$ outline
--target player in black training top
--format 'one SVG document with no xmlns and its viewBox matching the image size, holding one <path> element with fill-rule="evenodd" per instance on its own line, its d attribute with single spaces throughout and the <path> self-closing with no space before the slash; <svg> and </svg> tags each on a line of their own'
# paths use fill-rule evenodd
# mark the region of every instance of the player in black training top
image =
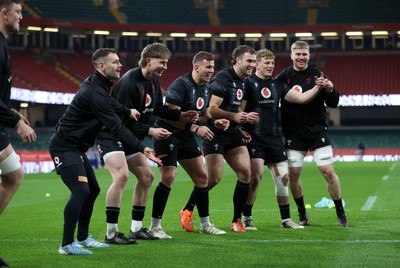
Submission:
<svg viewBox="0 0 400 268">
<path fill-rule="evenodd" d="M 235 232 L 246 232 L 241 222 L 241 217 L 248 192 L 250 180 L 250 158 L 238 124 L 247 122 L 254 123 L 259 119 L 256 113 L 248 113 L 238 110 L 245 93 L 245 85 L 244 78 L 251 75 L 252 71 L 255 66 L 255 50 L 251 47 L 245 45 L 241 45 L 234 49 L 232 56 L 232 61 L 233 67 L 222 70 L 216 76 L 211 83 L 212 95 L 209 106 L 210 114 L 216 119 L 227 119 L 231 122 L 229 128 L 225 131 L 211 126 L 210 128 L 215 134 L 212 140 L 204 140 L 203 145 L 208 176 L 208 185 L 209 189 L 213 188 L 221 180 L 224 166 L 224 158 L 235 173 L 237 177 L 237 181 L 233 196 L 234 212 L 231 226 L 231 230 Z M 189 200 L 193 205 L 195 202 Z"/>
<path fill-rule="evenodd" d="M 290 188 L 298 208 L 301 225 L 309 225 L 309 219 L 304 205 L 303 192 L 300 176 L 303 164 L 303 161 L 307 151 L 311 151 L 315 161 L 321 173 L 326 180 L 328 186 L 328 190 L 335 204 L 338 221 L 338 225 L 347 228 L 348 224 L 343 207 L 340 182 L 339 178 L 335 172 L 333 164 L 333 152 L 331 142 L 327 131 L 328 127 L 326 123 L 326 106 L 333 108 L 337 107 L 340 95 L 330 80 L 325 75 L 325 83 L 322 89 L 314 99 L 305 105 L 282 102 L 282 126 L 289 164 L 289 168 Z M 303 41 L 295 41 L 291 47 L 291 58 L 293 62 L 293 66 L 287 68 L 276 77 L 277 80 L 286 83 L 290 88 L 294 87 L 298 90 L 304 92 L 314 87 L 315 83 L 314 77 L 319 77 L 321 73 L 317 68 L 308 65 L 310 57 L 308 42 Z"/>
<path fill-rule="evenodd" d="M 196 110 L 199 114 L 199 121 L 195 124 L 189 124 L 185 125 L 181 122 L 175 122 L 168 120 L 157 119 L 156 125 L 167 129 L 173 134 L 164 140 L 154 140 L 154 149 L 156 154 L 163 162 L 163 166 L 160 167 L 161 180 L 156 189 L 154 195 L 151 227 L 150 228 L 150 233 L 162 239 L 171 239 L 171 237 L 163 231 L 161 224 L 162 216 L 173 184 L 177 174 L 177 161 L 184 168 L 194 183 L 194 187 L 193 194 L 195 198 L 201 222 L 200 229 L 201 233 L 220 235 L 227 232 L 217 229 L 214 225 L 210 223 L 208 206 L 209 202 L 207 185 L 208 183 L 207 174 L 205 169 L 201 151 L 195 139 L 195 134 L 205 140 L 211 140 L 215 134 L 205 125 L 221 128 L 222 130 L 227 129 L 229 125 L 229 121 L 225 119 L 213 120 L 207 109 L 211 94 L 209 82 L 214 72 L 214 55 L 208 52 L 201 51 L 194 56 L 193 61 L 193 68 L 191 72 L 181 76 L 174 81 L 168 88 L 166 98 L 166 105 L 172 109 L 178 109 L 182 111 Z M 195 231 L 191 222 L 185 228 L 190 232 Z"/>
<path fill-rule="evenodd" d="M 35 132 L 30 126 L 29 122 L 22 114 L 11 108 L 10 99 L 12 82 L 11 61 L 7 44 L 7 38 L 11 33 L 18 32 L 22 18 L 22 10 L 21 1 L 15 0 L 1 0 L 0 3 L 0 90 L 0 179 L 0 215 L 2 213 L 19 187 L 23 180 L 24 174 L 20 163 L 20 159 L 7 137 L 6 128 L 14 128 L 19 136 L 21 137 L 24 143 L 31 143 L 37 140 Z M 9 265 L 0 257 L 0 267 Z"/>
<path fill-rule="evenodd" d="M 64 209 L 64 222 L 63 239 L 59 249 L 59 254 L 85 255 L 93 253 L 81 247 L 92 247 L 97 248 L 108 247 L 108 244 L 101 243 L 88 236 L 90 219 L 92 214 L 94 203 L 100 191 L 99 186 L 92 167 L 85 153 L 93 145 L 98 134 L 105 125 L 113 134 L 134 148 L 143 153 L 150 159 L 158 164 L 162 164 L 152 153 L 152 149 L 144 146 L 121 122 L 120 116 L 136 119 L 140 116 L 137 110 L 124 107 L 109 95 L 112 81 L 119 78 L 122 65 L 117 54 L 114 49 L 103 48 L 96 50 L 93 54 L 92 59 L 96 72 L 84 80 L 68 108 L 55 127 L 55 133 L 51 139 L 49 149 L 57 172 L 72 193 Z M 77 241 L 74 242 L 74 233 L 78 221 Z"/>
<path fill-rule="evenodd" d="M 107 192 L 106 201 L 106 211 L 107 233 L 105 239 L 106 243 L 119 244 L 132 244 L 137 239 L 147 240 L 152 239 L 146 228 L 143 228 L 143 221 L 150 188 L 154 179 L 154 175 L 146 157 L 114 135 L 109 129 L 104 127 L 97 140 L 98 147 L 100 154 L 112 176 L 112 183 Z M 193 110 L 183 114 L 178 110 L 172 110 L 163 104 L 162 93 L 160 87 L 159 78 L 167 68 L 167 64 L 171 53 L 165 45 L 160 43 L 154 43 L 146 46 L 142 51 L 139 67 L 129 70 L 116 84 L 111 95 L 119 102 L 129 108 L 134 108 L 140 112 L 140 119 L 136 122 L 129 120 L 124 124 L 142 141 L 148 134 L 156 139 L 165 139 L 172 133 L 165 129 L 152 127 L 156 116 L 164 117 L 173 120 L 186 119 L 191 120 L 197 117 L 197 113 Z M 129 238 L 125 237 L 118 229 L 118 222 L 122 197 L 129 175 L 130 170 L 137 178 L 137 183 L 134 189 L 132 200 L 133 204 L 131 213 L 132 217 Z"/>
<path fill-rule="evenodd" d="M 283 100 L 294 103 L 304 103 L 309 101 L 316 96 L 321 87 L 317 86 L 303 93 L 301 93 L 281 82 L 274 81 L 272 76 L 275 66 L 275 56 L 271 51 L 264 49 L 257 51 L 256 56 L 257 63 L 256 72 L 246 79 L 248 89 L 246 99 L 242 103 L 241 110 L 248 112 L 255 112 L 259 114 L 260 120 L 257 124 L 244 124 L 244 130 L 253 137 L 251 141 L 247 146 L 250 155 L 251 163 L 251 180 L 249 192 L 242 218 L 242 222 L 247 230 L 257 230 L 253 223 L 252 210 L 256 197 L 259 185 L 264 173 L 264 165 L 268 166 L 275 185 L 275 193 L 280 212 L 282 227 L 300 229 L 304 227 L 291 220 L 289 204 L 289 196 L 287 184 L 289 182 L 287 158 L 284 147 L 279 114 L 279 102 Z M 319 77 L 317 82 L 323 84 L 324 77 Z"/>
</svg>

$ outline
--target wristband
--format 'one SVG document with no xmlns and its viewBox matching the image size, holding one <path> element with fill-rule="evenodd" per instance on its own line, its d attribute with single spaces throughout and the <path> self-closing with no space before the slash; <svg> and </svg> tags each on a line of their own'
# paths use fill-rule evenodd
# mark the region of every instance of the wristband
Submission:
<svg viewBox="0 0 400 268">
<path fill-rule="evenodd" d="M 215 119 L 211 118 L 210 117 L 207 121 L 208 126 L 216 126 L 214 125 Z"/>
<path fill-rule="evenodd" d="M 191 129 L 192 123 L 186 123 L 185 125 L 185 129 L 186 131 L 190 131 Z"/>
</svg>

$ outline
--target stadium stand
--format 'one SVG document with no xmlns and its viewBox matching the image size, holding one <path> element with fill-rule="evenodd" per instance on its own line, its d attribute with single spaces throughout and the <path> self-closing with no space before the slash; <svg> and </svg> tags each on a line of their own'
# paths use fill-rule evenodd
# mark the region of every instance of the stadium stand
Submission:
<svg viewBox="0 0 400 268">
<path fill-rule="evenodd" d="M 39 42 L 33 43 L 34 51 L 26 52 L 32 49 L 29 45 L 12 52 L 14 76 L 13 80 L 14 86 L 31 89 L 74 93 L 78 87 L 80 82 L 93 72 L 90 56 L 93 50 L 91 46 L 113 46 L 118 40 L 91 36 L 94 25 L 108 25 L 112 29 L 120 29 L 118 24 L 128 23 L 131 29 L 139 28 L 140 37 L 131 42 L 132 46 L 127 49 L 119 43 L 125 50 L 120 51 L 120 57 L 126 61 L 122 73 L 137 65 L 137 60 L 140 49 L 146 42 L 163 41 L 172 44 L 171 38 L 161 39 L 144 37 L 144 31 L 161 31 L 170 25 L 174 29 L 183 31 L 188 28 L 203 30 L 210 26 L 220 26 L 243 35 L 243 29 L 256 29 L 268 33 L 264 28 L 275 29 L 284 28 L 293 35 L 280 45 L 270 47 L 276 54 L 275 75 L 291 64 L 286 44 L 294 41 L 293 34 L 300 28 L 311 31 L 315 28 L 308 26 L 327 26 L 343 33 L 342 25 L 362 25 L 362 30 L 371 31 L 377 25 L 400 24 L 400 11 L 397 0 L 376 1 L 372 0 L 282 0 L 276 3 L 261 1 L 221 0 L 211 8 L 208 0 L 177 0 L 173 1 L 119 0 L 110 1 L 106 0 L 83 1 L 79 0 L 60 1 L 48 0 L 24 0 L 23 5 L 24 18 L 40 19 L 62 27 L 69 25 L 67 30 L 69 34 L 72 24 L 76 23 L 80 25 L 79 30 L 88 36 L 82 40 L 83 45 L 76 49 L 74 43 L 73 48 L 41 47 L 41 52 L 36 51 Z M 399 36 L 391 36 L 385 42 L 393 42 L 387 51 L 378 46 L 378 50 L 372 50 L 371 36 L 365 38 L 365 47 L 354 49 L 351 40 L 326 41 L 329 46 L 321 46 L 323 40 L 319 35 L 313 44 L 312 62 L 330 77 L 342 95 L 365 94 L 398 94 L 400 87 L 398 80 L 398 64 L 400 56 L 396 41 L 400 47 Z M 399 129 L 398 124 L 393 127 L 333 127 L 330 131 L 335 155 L 354 155 L 358 141 L 362 140 L 366 146 L 366 154 L 387 154 L 400 155 Z M 161 87 L 165 90 L 173 80 L 191 69 L 191 58 L 196 51 L 185 51 L 186 55 L 177 50 L 185 49 L 188 45 L 172 50 L 173 56 L 168 64 L 168 69 L 160 79 Z M 57 120 L 48 118 L 44 125 L 51 128 L 39 132 L 38 142 L 27 146 L 22 144 L 18 137 L 11 137 L 17 150 L 47 151 L 51 130 Z M 218 41 L 216 54 L 221 54 L 223 64 L 218 64 L 218 69 L 226 67 L 230 60 L 230 47 L 234 47 L 236 40 L 244 41 L 243 36 L 233 41 Z M 211 28 L 216 33 L 220 32 L 221 28 Z M 250 43 L 262 47 L 258 41 Z M 342 41 L 346 49 L 340 50 Z M 27 39 L 35 35 L 31 31 Z M 54 113 L 52 117 L 58 117 L 58 113 Z M 266 41 L 268 46 L 273 43 Z"/>
<path fill-rule="evenodd" d="M 29 0 L 25 1 L 24 5 L 30 7 L 23 9 L 23 13 L 24 17 L 33 17 L 29 12 L 30 8 L 43 19 L 47 19 L 68 21 L 91 22 L 112 23 L 116 23 L 115 19 L 108 9 L 107 5 L 96 5 L 91 1 L 71 0 L 65 1 L 43 0 Z"/>
<path fill-rule="evenodd" d="M 62 75 L 62 68 L 57 68 L 54 63 L 47 62 L 40 58 L 34 59 L 32 55 L 39 55 L 26 52 L 17 51 L 19 52 L 11 52 L 12 61 L 15 80 L 19 82 L 22 87 L 26 85 L 26 88 L 31 89 L 49 91 L 75 93 L 79 84 L 67 78 L 68 74 Z"/>
</svg>

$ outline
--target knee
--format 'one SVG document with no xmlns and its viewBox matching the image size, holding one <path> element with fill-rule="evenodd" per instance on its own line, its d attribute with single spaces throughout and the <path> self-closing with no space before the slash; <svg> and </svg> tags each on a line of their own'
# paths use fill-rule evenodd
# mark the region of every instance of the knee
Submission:
<svg viewBox="0 0 400 268">
<path fill-rule="evenodd" d="M 238 180 L 244 183 L 249 183 L 250 181 L 251 174 L 251 170 L 249 169 L 243 169 L 237 172 L 237 174 Z"/>
<path fill-rule="evenodd" d="M 17 170 L 7 174 L 2 175 L 2 179 L 0 180 L 4 188 L 11 189 L 12 191 L 13 192 L 18 191 L 17 190 L 22 183 L 23 181 L 24 176 L 22 168 L 17 169 Z"/>
<path fill-rule="evenodd" d="M 255 173 L 257 174 L 252 174 L 251 177 L 251 186 L 253 187 L 257 187 L 260 183 L 262 179 L 262 178 L 261 174 Z"/>
<path fill-rule="evenodd" d="M 220 182 L 221 178 L 220 176 L 215 176 L 217 177 L 209 177 L 208 180 L 208 186 L 210 189 L 217 185 Z"/>
<path fill-rule="evenodd" d="M 202 174 L 193 179 L 194 182 L 196 187 L 203 188 L 208 186 L 208 179 L 207 174 L 203 173 L 205 174 Z"/>
<path fill-rule="evenodd" d="M 100 190 L 101 191 L 99 186 L 97 185 L 95 186 L 90 188 L 90 196 L 93 198 L 98 198 L 96 197 L 100 194 Z"/>
<path fill-rule="evenodd" d="M 143 186 L 142 187 L 146 188 L 150 188 L 154 180 L 154 174 L 151 172 L 148 173 L 144 174 L 139 177 L 138 178 L 138 183 Z"/>
<path fill-rule="evenodd" d="M 328 183 L 333 183 L 336 179 L 337 181 L 337 176 L 333 168 L 331 167 L 328 167 L 321 169 L 321 173 L 325 179 L 326 179 Z"/>
<path fill-rule="evenodd" d="M 129 176 L 128 173 L 121 173 L 114 176 L 113 180 L 113 184 L 122 189 L 125 187 L 128 181 Z"/>
</svg>

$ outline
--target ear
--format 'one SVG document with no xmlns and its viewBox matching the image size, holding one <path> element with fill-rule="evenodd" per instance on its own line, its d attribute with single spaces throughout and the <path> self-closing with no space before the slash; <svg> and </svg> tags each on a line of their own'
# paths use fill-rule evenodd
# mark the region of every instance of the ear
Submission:
<svg viewBox="0 0 400 268">
<path fill-rule="evenodd" d="M 0 11 L 0 15 L 1 14 L 5 16 L 7 15 L 7 9 L 6 8 L 2 8 Z"/>
<path fill-rule="evenodd" d="M 151 60 L 151 58 L 150 57 L 146 57 L 146 64 L 149 64 Z"/>
</svg>

